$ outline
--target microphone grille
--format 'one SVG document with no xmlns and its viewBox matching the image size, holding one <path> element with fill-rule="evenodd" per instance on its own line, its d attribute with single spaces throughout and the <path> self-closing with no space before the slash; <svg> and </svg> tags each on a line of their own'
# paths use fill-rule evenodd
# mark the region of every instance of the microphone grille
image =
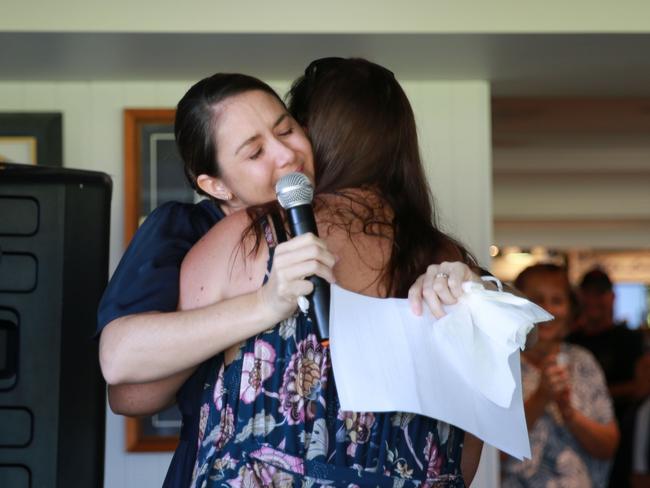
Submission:
<svg viewBox="0 0 650 488">
<path fill-rule="evenodd" d="M 285 175 L 278 180 L 275 188 L 277 198 L 281 206 L 285 209 L 293 208 L 300 205 L 311 204 L 313 197 L 313 187 L 308 177 L 302 173 L 298 172 L 294 172 Z"/>
</svg>

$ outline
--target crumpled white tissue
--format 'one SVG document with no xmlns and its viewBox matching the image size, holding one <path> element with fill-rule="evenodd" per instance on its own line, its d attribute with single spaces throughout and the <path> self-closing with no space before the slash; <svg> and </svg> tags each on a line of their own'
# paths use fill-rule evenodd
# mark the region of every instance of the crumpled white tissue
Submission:
<svg viewBox="0 0 650 488">
<path fill-rule="evenodd" d="M 540 307 L 526 299 L 506 292 L 498 292 L 485 289 L 482 284 L 474 282 L 465 282 L 462 286 L 465 293 L 454 306 L 447 307 L 447 314 L 436 322 L 435 327 L 444 327 L 449 334 L 464 333 L 468 327 L 472 327 L 473 353 L 467 360 L 473 372 L 472 378 L 475 388 L 493 402 L 506 409 L 510 404 L 515 388 L 515 378 L 508 364 L 508 357 L 518 349 L 523 350 L 526 342 L 526 337 L 536 323 L 552 320 L 553 316 Z"/>
<path fill-rule="evenodd" d="M 524 413 L 521 387 L 519 350 L 523 349 L 527 335 L 535 323 L 551 320 L 552 316 L 532 302 L 509 293 L 486 290 L 480 283 L 463 283 L 465 293 L 455 305 L 445 307 L 447 314 L 438 321 L 426 310 L 420 318 L 411 313 L 407 299 L 377 299 L 350 292 L 335 285 L 331 286 L 330 325 L 330 342 L 332 362 L 341 408 L 346 411 L 365 412 L 399 411 L 421 414 L 453 424 L 475 435 L 486 442 L 520 459 L 531 456 Z"/>
</svg>

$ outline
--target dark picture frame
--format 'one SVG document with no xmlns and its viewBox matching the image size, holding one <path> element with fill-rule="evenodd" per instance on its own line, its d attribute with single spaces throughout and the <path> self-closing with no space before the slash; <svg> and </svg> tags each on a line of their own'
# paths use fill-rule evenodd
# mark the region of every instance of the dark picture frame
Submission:
<svg viewBox="0 0 650 488">
<path fill-rule="evenodd" d="M 62 125 L 63 119 L 61 112 L 6 112 L 0 114 L 0 146 L 4 140 L 29 145 L 31 155 L 28 160 L 20 161 L 6 161 L 10 162 L 51 166 L 63 166 L 63 143 L 62 139 L 63 131 Z"/>
<path fill-rule="evenodd" d="M 124 109 L 124 185 L 125 191 L 124 246 L 128 245 L 142 221 L 153 209 L 166 201 L 194 201 L 194 192 L 184 176 L 182 163 L 175 146 L 173 129 L 175 109 Z M 155 415 L 126 419 L 126 451 L 133 452 L 174 451 L 178 443 L 182 418 L 179 409 L 175 406 Z"/>
<path fill-rule="evenodd" d="M 167 201 L 177 201 L 192 202 L 196 197 L 184 174 L 182 162 L 176 148 L 173 129 L 175 113 L 174 109 L 124 109 L 125 191 L 124 246 L 128 245 L 143 219 L 158 206 Z"/>
</svg>

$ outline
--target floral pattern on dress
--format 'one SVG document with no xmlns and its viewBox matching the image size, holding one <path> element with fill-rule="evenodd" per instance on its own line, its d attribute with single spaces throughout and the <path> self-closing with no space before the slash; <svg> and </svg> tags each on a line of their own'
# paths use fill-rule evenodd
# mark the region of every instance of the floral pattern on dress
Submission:
<svg viewBox="0 0 650 488">
<path fill-rule="evenodd" d="M 223 406 L 222 398 L 225 392 L 224 381 L 224 366 L 222 363 L 219 368 L 215 384 L 213 391 L 213 402 L 217 410 L 221 410 Z"/>
<path fill-rule="evenodd" d="M 356 454 L 357 446 L 361 444 L 367 443 L 370 437 L 370 432 L 375 421 L 375 417 L 373 413 L 367 413 L 345 412 L 341 411 L 338 416 L 339 420 L 343 420 L 343 426 L 345 430 L 349 443 L 347 450 L 347 454 L 353 458 Z"/>
<path fill-rule="evenodd" d="M 243 354 L 241 385 L 240 398 L 245 403 L 252 403 L 262 390 L 262 385 L 273 373 L 275 369 L 274 365 L 275 353 L 272 346 L 268 343 L 262 340 L 256 340 L 253 352 Z"/>
<path fill-rule="evenodd" d="M 315 414 L 315 402 L 323 401 L 321 396 L 326 379 L 326 370 L 327 366 L 323 347 L 312 334 L 306 339 L 300 342 L 296 352 L 292 355 L 283 375 L 283 383 L 280 390 L 281 407 L 280 412 L 285 418 L 289 424 L 296 424 L 304 422 L 306 418 L 313 418 Z"/>
<path fill-rule="evenodd" d="M 206 385 L 201 410 L 199 443 L 192 487 L 201 488 L 228 486 L 243 487 L 292 486 L 379 487 L 464 487 L 460 466 L 463 430 L 423 416 L 397 412 L 344 412 L 340 407 L 328 349 L 317 341 L 310 319 L 301 312 L 245 342 L 235 360 L 223 368 L 223 357 L 214 358 L 211 365 L 217 373 L 212 385 Z"/>
</svg>

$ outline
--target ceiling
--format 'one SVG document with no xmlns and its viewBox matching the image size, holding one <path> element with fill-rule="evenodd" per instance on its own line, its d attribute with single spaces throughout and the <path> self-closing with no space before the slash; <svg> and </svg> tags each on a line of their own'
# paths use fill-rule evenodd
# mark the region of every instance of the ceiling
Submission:
<svg viewBox="0 0 650 488">
<path fill-rule="evenodd" d="M 180 80 L 197 79 L 216 71 L 242 71 L 270 80 L 283 80 L 295 78 L 313 58 L 328 56 L 363 56 L 391 68 L 401 80 L 490 80 L 494 96 L 650 96 L 650 34 L 313 34 L 202 34 L 174 33 L 147 34 L 75 33 L 6 33 L 0 33 L 0 81 L 19 80 Z"/>
</svg>

